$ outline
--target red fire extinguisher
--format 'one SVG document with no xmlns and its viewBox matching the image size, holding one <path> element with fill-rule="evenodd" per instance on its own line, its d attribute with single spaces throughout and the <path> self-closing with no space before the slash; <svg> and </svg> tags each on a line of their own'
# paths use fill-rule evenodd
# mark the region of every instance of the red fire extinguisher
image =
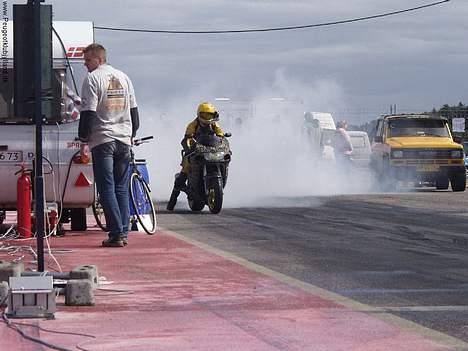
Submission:
<svg viewBox="0 0 468 351">
<path fill-rule="evenodd" d="M 31 214 L 31 194 L 32 186 L 31 182 L 30 171 L 25 169 L 23 165 L 21 168 L 16 174 L 21 173 L 17 181 L 17 230 L 20 236 L 26 238 L 32 237 L 32 233 Z"/>
</svg>

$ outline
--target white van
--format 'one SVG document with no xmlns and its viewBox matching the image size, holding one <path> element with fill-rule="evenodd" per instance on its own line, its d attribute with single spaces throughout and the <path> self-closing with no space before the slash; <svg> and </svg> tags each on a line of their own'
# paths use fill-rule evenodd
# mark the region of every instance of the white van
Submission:
<svg viewBox="0 0 468 351">
<path fill-rule="evenodd" d="M 74 81 L 81 83 L 73 73 L 72 67 L 77 64 L 75 71 L 82 71 L 81 79 L 86 72 L 83 63 L 83 48 L 95 41 L 92 22 L 63 22 L 53 21 L 53 27 L 60 37 L 53 33 L 53 68 L 54 78 L 52 91 L 53 99 L 53 115 L 43 127 L 43 156 L 45 192 L 46 202 L 56 204 L 58 208 L 63 210 L 62 223 L 71 218 L 72 230 L 86 230 L 86 209 L 93 203 L 94 193 L 92 163 L 82 163 L 79 154 L 80 143 L 75 141 L 78 134 L 79 112 L 76 105 L 79 101 Z M 23 166 L 27 169 L 33 169 L 35 154 L 35 126 L 32 120 L 23 116 L 16 116 L 14 112 L 13 98 L 13 24 L 9 20 L 7 29 L 8 39 L 8 57 L 2 56 L 2 78 L 0 84 L 0 211 L 15 210 L 17 205 L 17 180 L 19 175 L 15 174 Z"/>
<path fill-rule="evenodd" d="M 318 120 L 321 130 L 322 159 L 326 161 L 334 162 L 335 160 L 333 145 L 333 141 L 336 130 L 336 127 L 334 119 L 331 113 L 321 112 L 312 112 L 313 118 Z"/>
<path fill-rule="evenodd" d="M 353 148 L 352 156 L 353 162 L 356 166 L 365 168 L 369 166 L 370 157 L 371 153 L 371 147 L 367 132 L 361 131 L 348 131 L 348 134 L 350 137 Z"/>
</svg>

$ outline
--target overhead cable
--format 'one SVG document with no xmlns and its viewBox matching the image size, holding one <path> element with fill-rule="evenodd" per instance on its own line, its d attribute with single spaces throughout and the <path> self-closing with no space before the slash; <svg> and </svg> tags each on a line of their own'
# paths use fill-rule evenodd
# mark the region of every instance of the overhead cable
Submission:
<svg viewBox="0 0 468 351">
<path fill-rule="evenodd" d="M 125 28 L 98 26 L 94 26 L 94 29 L 100 30 L 132 32 L 149 33 L 176 34 L 227 34 L 244 33 L 265 32 L 280 31 L 295 30 L 313 28 L 337 25 L 350 23 L 386 17 L 419 10 L 430 7 L 437 6 L 450 1 L 451 0 L 442 0 L 439 1 L 416 7 L 390 12 L 368 16 L 354 18 L 336 21 L 313 24 L 268 28 L 250 29 L 228 30 L 206 30 L 202 31 L 190 30 L 157 30 L 147 29 Z"/>
</svg>

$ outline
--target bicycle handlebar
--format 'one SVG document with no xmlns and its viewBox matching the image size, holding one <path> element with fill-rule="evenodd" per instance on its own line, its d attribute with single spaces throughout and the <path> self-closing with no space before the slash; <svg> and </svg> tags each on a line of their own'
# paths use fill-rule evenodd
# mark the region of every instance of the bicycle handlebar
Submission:
<svg viewBox="0 0 468 351">
<path fill-rule="evenodd" d="M 145 137 L 144 137 L 136 139 L 133 140 L 133 144 L 136 146 L 141 145 L 141 144 L 150 140 L 154 138 L 153 136 L 147 136 Z"/>
<path fill-rule="evenodd" d="M 136 139 L 133 140 L 133 144 L 136 146 L 137 146 L 154 138 L 154 136 L 147 136 L 145 137 L 144 137 Z M 77 136 L 76 138 L 75 136 L 74 141 L 80 141 L 80 140 Z"/>
</svg>

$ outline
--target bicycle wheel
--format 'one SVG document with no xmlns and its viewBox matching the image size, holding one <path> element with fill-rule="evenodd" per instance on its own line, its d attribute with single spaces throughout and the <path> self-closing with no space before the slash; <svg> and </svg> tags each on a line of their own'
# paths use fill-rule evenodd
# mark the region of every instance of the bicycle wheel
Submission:
<svg viewBox="0 0 468 351">
<path fill-rule="evenodd" d="M 151 235 L 155 233 L 157 224 L 155 208 L 151 196 L 151 192 L 149 187 L 144 178 L 139 173 L 132 173 L 130 179 L 130 197 L 134 212 L 137 219 L 146 233 Z"/>
<path fill-rule="evenodd" d="M 96 185 L 94 183 L 94 200 L 92 204 L 92 209 L 94 217 L 96 221 L 96 223 L 103 231 L 107 231 L 105 217 L 102 205 L 100 202 L 100 198 L 96 188 Z"/>
</svg>

